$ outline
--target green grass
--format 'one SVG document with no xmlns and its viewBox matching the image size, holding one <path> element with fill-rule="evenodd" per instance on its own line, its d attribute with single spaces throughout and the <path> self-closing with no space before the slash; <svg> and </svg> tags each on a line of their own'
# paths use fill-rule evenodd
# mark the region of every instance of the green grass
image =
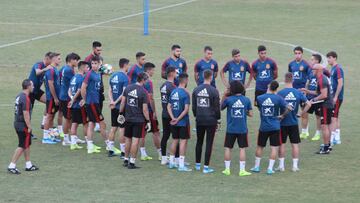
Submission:
<svg viewBox="0 0 360 203">
<path fill-rule="evenodd" d="M 0 107 L 2 118 L 0 125 L 0 167 L 0 202 L 195 202 L 358 202 L 360 198 L 358 146 L 360 131 L 358 125 L 359 121 L 358 88 L 360 83 L 357 77 L 358 61 L 360 40 L 359 35 L 360 3 L 356 1 L 317 0 L 295 1 L 277 0 L 273 1 L 259 0 L 250 1 L 228 0 L 199 0 L 190 4 L 151 13 L 150 20 L 151 34 L 145 38 L 142 34 L 142 16 L 134 17 L 96 27 L 76 31 L 18 45 L 0 49 L 1 60 L 0 65 Z M 170 44 L 179 43 L 183 48 L 183 56 L 187 59 L 191 74 L 195 61 L 202 56 L 203 45 L 211 45 L 214 49 L 214 57 L 221 67 L 230 57 L 231 48 L 239 47 L 244 58 L 251 62 L 256 58 L 256 47 L 260 44 L 267 44 L 269 56 L 278 62 L 281 77 L 286 71 L 288 62 L 292 59 L 292 47 L 266 42 L 253 41 L 230 36 L 225 37 L 179 32 L 170 32 L 160 29 L 213 33 L 272 40 L 296 44 L 325 53 L 330 50 L 336 50 L 339 55 L 339 62 L 344 66 L 346 81 L 345 100 L 341 111 L 343 144 L 335 147 L 334 152 L 328 156 L 313 155 L 319 144 L 304 140 L 301 145 L 301 172 L 293 173 L 287 168 L 286 172 L 269 177 L 263 173 L 241 178 L 236 175 L 238 170 L 238 153 L 233 153 L 232 166 L 233 175 L 225 178 L 220 172 L 223 168 L 223 149 L 224 131 L 220 131 L 216 136 L 211 164 L 218 172 L 206 175 L 196 172 L 184 174 L 161 167 L 158 161 L 138 162 L 142 169 L 134 171 L 124 170 L 118 158 L 108 158 L 104 152 L 97 155 L 87 155 L 85 151 L 72 152 L 66 147 L 42 145 L 39 141 L 34 141 L 31 150 L 31 159 L 42 169 L 35 173 L 24 173 L 19 176 L 8 175 L 5 170 L 17 143 L 17 138 L 12 126 L 13 118 L 13 101 L 20 89 L 20 82 L 27 76 L 32 64 L 41 58 L 47 50 L 63 52 L 63 57 L 68 53 L 74 51 L 84 57 L 90 52 L 91 42 L 96 39 L 103 43 L 103 54 L 106 63 L 115 64 L 120 57 L 128 57 L 133 63 L 135 52 L 141 50 L 147 53 L 147 59 L 153 62 L 159 67 L 164 59 L 168 57 Z M 0 16 L 0 45 L 72 28 L 81 25 L 94 23 L 139 12 L 142 8 L 141 1 L 110 0 L 106 1 L 64 1 L 23 0 L 21 1 L 3 1 Z M 259 123 L 258 114 L 255 110 L 255 117 L 250 119 L 249 124 L 250 147 L 247 151 L 247 169 L 253 165 L 257 130 Z M 35 127 L 39 126 L 44 105 L 36 103 L 32 122 Z M 196 138 L 194 134 L 189 142 L 187 160 L 193 164 Z M 153 0 L 150 8 L 156 8 L 175 3 L 182 0 Z M 157 70 L 154 81 L 157 97 L 159 97 L 158 87 L 163 83 Z M 147 141 L 148 152 L 156 158 L 156 154 L 149 135 Z M 110 120 L 109 110 L 105 108 L 104 113 L 108 125 Z M 262 162 L 263 169 L 267 164 L 268 148 Z M 37 127 L 33 132 L 39 136 L 43 133 Z M 18 164 L 19 168 L 23 168 L 24 162 L 22 157 Z M 194 83 L 191 75 L 190 91 L 194 88 Z M 291 165 L 289 153 L 286 162 L 287 166 Z M 100 136 L 97 136 L 97 143 L 102 144 Z M 253 92 L 249 91 L 248 95 L 253 99 Z M 219 79 L 217 85 L 223 89 Z M 309 58 L 310 54 L 306 52 L 305 57 Z M 161 103 L 157 103 L 158 110 Z M 313 124 L 310 131 L 314 131 Z"/>
</svg>

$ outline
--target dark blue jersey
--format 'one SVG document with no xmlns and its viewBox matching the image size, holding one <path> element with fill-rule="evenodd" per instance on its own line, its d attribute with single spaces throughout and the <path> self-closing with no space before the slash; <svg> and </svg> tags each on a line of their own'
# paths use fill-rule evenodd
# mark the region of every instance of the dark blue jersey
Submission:
<svg viewBox="0 0 360 203">
<path fill-rule="evenodd" d="M 220 118 L 220 106 L 219 101 L 220 103 L 219 93 L 217 89 L 211 85 L 207 84 L 201 84 L 194 89 L 192 95 L 192 109 L 193 113 L 196 118 L 196 124 L 199 126 L 212 126 L 217 125 L 217 120 L 221 119 Z"/>
<path fill-rule="evenodd" d="M 38 93 L 40 90 L 42 83 L 43 85 L 44 73 L 40 74 L 41 75 L 36 75 L 36 71 L 37 69 L 41 70 L 45 68 L 46 68 L 44 63 L 42 62 L 38 62 L 33 65 L 30 73 L 28 78 L 33 82 L 34 88 L 33 93 Z"/>
<path fill-rule="evenodd" d="M 265 91 L 266 91 L 268 87 L 267 87 L 270 82 L 276 78 L 277 78 L 277 70 L 278 68 L 276 63 L 271 58 L 267 58 L 263 61 L 262 61 L 259 59 L 255 60 L 252 65 L 253 74 L 255 75 L 256 81 L 256 90 Z"/>
<path fill-rule="evenodd" d="M 92 70 L 91 70 L 86 73 L 86 74 L 83 82 L 87 84 L 86 92 L 86 96 L 85 101 L 86 99 L 86 104 L 99 104 L 100 90 L 101 81 L 100 74 Z"/>
<path fill-rule="evenodd" d="M 281 129 L 280 128 L 280 120 L 278 117 L 280 114 L 280 109 L 282 108 L 286 108 L 287 104 L 283 98 L 279 96 L 279 95 L 266 93 L 257 97 L 257 101 L 259 112 L 260 110 L 260 115 L 261 121 L 259 130 L 263 132 L 273 131 Z"/>
<path fill-rule="evenodd" d="M 211 84 L 213 87 L 216 87 L 215 79 L 214 74 L 218 72 L 218 64 L 215 60 L 211 59 L 212 60 L 207 61 L 203 59 L 201 59 L 196 63 L 194 67 L 194 71 L 198 73 L 198 78 L 197 85 L 199 85 L 203 84 L 204 80 L 203 72 L 206 70 L 211 70 L 213 71 L 213 75 L 212 79 Z"/>
<path fill-rule="evenodd" d="M 75 74 L 74 69 L 71 67 L 67 65 L 66 65 L 62 67 L 60 74 L 61 75 L 60 79 L 60 83 L 61 87 L 60 88 L 60 92 L 59 99 L 63 101 L 69 101 L 70 99 L 68 95 L 68 91 L 70 84 L 70 82 L 72 78 Z"/>
<path fill-rule="evenodd" d="M 172 112 L 175 118 L 177 118 L 184 110 L 186 105 L 190 105 L 190 96 L 186 91 L 185 89 L 181 88 L 176 88 L 171 93 L 169 102 L 171 105 Z M 188 126 L 189 124 L 189 115 L 187 114 L 174 126 Z"/>
<path fill-rule="evenodd" d="M 233 60 L 230 61 L 225 64 L 225 65 L 222 70 L 224 73 L 229 72 L 228 79 L 229 83 L 232 81 L 236 80 L 242 82 L 242 84 L 245 84 L 246 78 L 246 73 L 247 71 L 250 75 L 252 73 L 251 68 L 248 62 L 244 60 L 240 60 L 240 61 L 241 62 L 237 63 Z"/>
<path fill-rule="evenodd" d="M 145 89 L 149 98 L 150 95 L 153 95 L 153 84 L 151 80 L 149 78 L 149 81 L 148 79 L 144 85 L 144 89 Z M 148 108 L 150 113 L 154 111 L 153 110 L 150 104 L 150 99 L 148 98 L 149 102 L 148 104 Z"/>
<path fill-rule="evenodd" d="M 130 84 L 135 84 L 137 82 L 137 78 L 140 73 L 144 72 L 144 68 L 142 67 L 140 67 L 136 64 L 132 66 L 128 72 L 128 76 L 130 81 Z"/>
<path fill-rule="evenodd" d="M 311 68 L 309 64 L 304 60 L 298 61 L 294 60 L 288 64 L 288 71 L 292 73 L 293 75 L 293 87 L 297 89 L 304 88 L 309 77 L 311 72 Z"/>
<path fill-rule="evenodd" d="M 176 86 L 173 82 L 167 81 L 165 81 L 160 88 L 161 97 L 162 109 L 162 117 L 165 118 L 170 118 L 170 117 L 167 110 L 167 105 L 169 101 L 170 95 L 172 92 L 176 87 Z"/>
<path fill-rule="evenodd" d="M 45 74 L 44 78 L 45 82 L 45 88 L 46 96 L 46 100 L 49 101 L 53 99 L 53 96 L 50 91 L 49 85 L 49 81 L 53 81 L 53 83 L 55 90 L 56 95 L 59 96 L 60 90 L 60 86 L 59 73 L 56 67 L 52 67 L 52 68 L 46 71 Z"/>
<path fill-rule="evenodd" d="M 129 79 L 125 72 L 114 72 L 110 77 L 109 81 L 109 85 L 111 90 L 113 100 L 115 101 L 123 94 L 123 90 L 126 88 L 129 83 Z M 115 107 L 118 109 L 119 109 L 120 105 L 120 101 L 119 103 L 117 103 Z"/>
<path fill-rule="evenodd" d="M 298 90 L 294 88 L 285 88 L 277 93 L 287 102 L 289 106 L 291 106 L 293 110 L 285 116 L 285 118 L 281 120 L 281 126 L 289 126 L 298 125 L 298 121 L 297 114 L 299 107 L 299 105 L 306 102 L 308 100 L 307 99 L 303 93 Z M 282 113 L 287 109 L 283 108 L 281 109 L 281 113 Z"/>
<path fill-rule="evenodd" d="M 83 84 L 84 76 L 80 74 L 75 74 L 70 81 L 70 85 L 69 88 L 72 96 L 76 96 L 75 95 L 81 88 L 82 82 Z M 81 95 L 77 97 L 77 98 L 73 103 L 72 108 L 80 108 L 80 104 L 79 104 L 82 98 Z"/>
<path fill-rule="evenodd" d="M 162 72 L 165 72 L 166 74 L 166 68 L 170 66 L 175 67 L 176 69 L 177 74 L 177 78 L 175 78 L 175 84 L 178 85 L 178 77 L 181 73 L 186 72 L 187 72 L 187 64 L 184 58 L 179 58 L 175 60 L 172 58 L 170 57 L 164 61 L 162 65 Z"/>
<path fill-rule="evenodd" d="M 331 75 L 330 80 L 331 78 L 331 84 L 333 92 L 333 96 L 335 95 L 338 85 L 338 81 L 339 79 L 343 79 L 343 85 L 338 97 L 339 100 L 343 100 L 344 96 L 344 73 L 343 69 L 341 65 L 337 64 L 331 68 Z"/>
</svg>

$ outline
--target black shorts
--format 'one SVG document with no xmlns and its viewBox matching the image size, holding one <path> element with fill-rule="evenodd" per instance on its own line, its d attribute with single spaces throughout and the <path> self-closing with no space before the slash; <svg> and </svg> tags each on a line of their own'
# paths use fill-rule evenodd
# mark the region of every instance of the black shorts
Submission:
<svg viewBox="0 0 360 203">
<path fill-rule="evenodd" d="M 71 120 L 71 112 L 69 107 L 68 109 L 68 105 L 69 101 L 61 101 L 60 99 L 60 103 L 59 108 L 62 113 L 63 113 L 63 117 L 66 119 Z"/>
<path fill-rule="evenodd" d="M 144 138 L 145 134 L 145 123 L 141 123 L 125 122 L 125 137 L 130 138 Z"/>
<path fill-rule="evenodd" d="M 320 116 L 321 124 L 322 125 L 327 125 L 331 124 L 331 120 L 332 114 L 333 109 L 331 108 L 321 107 L 317 109 L 317 115 Z"/>
<path fill-rule="evenodd" d="M 117 119 L 119 115 L 119 109 L 113 108 L 115 109 L 111 109 L 111 126 L 114 127 L 118 127 L 123 128 L 125 127 L 125 123 L 122 124 L 118 123 Z"/>
<path fill-rule="evenodd" d="M 281 139 L 281 143 L 286 143 L 287 141 L 287 137 L 289 137 L 290 143 L 295 144 L 297 144 L 301 142 L 301 141 L 299 133 L 299 129 L 298 125 L 295 125 L 291 126 L 281 126 L 281 132 L 280 130 Z"/>
<path fill-rule="evenodd" d="M 190 126 L 171 126 L 171 130 L 173 139 L 190 139 Z"/>
<path fill-rule="evenodd" d="M 257 106 L 257 102 L 256 101 L 258 96 L 265 94 L 267 91 L 265 90 L 266 91 L 260 90 L 255 90 L 255 96 L 254 101 L 254 105 Z"/>
<path fill-rule="evenodd" d="M 279 146 L 281 145 L 280 130 L 271 131 L 265 132 L 263 132 L 259 130 L 258 139 L 257 144 L 258 142 L 258 146 L 265 147 L 268 139 L 270 139 L 270 146 Z"/>
<path fill-rule="evenodd" d="M 89 122 L 98 123 L 101 121 L 105 120 L 104 119 L 103 114 L 102 116 L 99 104 L 87 104 L 86 107 L 86 111 L 88 119 Z"/>
<path fill-rule="evenodd" d="M 30 95 L 29 95 L 32 106 L 34 105 L 35 100 L 41 101 L 40 100 L 42 96 L 43 94 L 44 96 L 44 91 L 40 89 L 41 90 L 37 90 L 39 91 L 35 93 L 30 93 Z"/>
<path fill-rule="evenodd" d="M 59 106 L 57 105 L 55 105 L 55 103 L 54 99 L 50 100 L 47 100 L 46 103 L 46 113 L 49 114 L 54 114 L 59 110 Z"/>
<path fill-rule="evenodd" d="M 88 121 L 88 120 L 85 107 L 80 107 L 82 108 L 73 108 L 71 109 L 72 123 L 80 124 L 84 124 L 83 125 L 87 123 Z"/>
<path fill-rule="evenodd" d="M 339 113 L 340 109 L 341 106 L 343 101 L 338 99 L 332 112 L 332 117 L 337 118 L 339 117 Z"/>
<path fill-rule="evenodd" d="M 151 130 L 150 132 L 154 133 L 159 132 L 159 127 L 158 127 L 159 125 L 158 120 L 154 120 L 153 116 L 153 112 L 149 112 L 150 121 L 151 125 Z"/>
<path fill-rule="evenodd" d="M 237 141 L 239 148 L 247 148 L 248 146 L 248 137 L 247 133 L 242 134 L 226 133 L 224 144 L 224 147 L 232 149 L 236 140 L 238 140 Z"/>
<path fill-rule="evenodd" d="M 31 137 L 30 132 L 29 134 L 27 128 L 24 128 L 24 129 L 20 131 L 18 130 L 16 130 L 16 132 L 18 136 L 18 147 L 25 149 L 29 148 L 31 144 Z"/>
<path fill-rule="evenodd" d="M 317 115 L 316 113 L 318 108 L 319 108 L 319 105 L 317 104 L 313 104 L 309 109 L 307 112 L 307 113 L 311 114 L 315 113 Z"/>
</svg>

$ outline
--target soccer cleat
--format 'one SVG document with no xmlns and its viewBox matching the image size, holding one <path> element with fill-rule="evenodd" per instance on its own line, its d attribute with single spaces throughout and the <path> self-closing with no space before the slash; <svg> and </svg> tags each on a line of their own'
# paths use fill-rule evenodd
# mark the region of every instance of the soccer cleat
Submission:
<svg viewBox="0 0 360 203">
<path fill-rule="evenodd" d="M 9 168 L 7 169 L 9 173 L 17 175 L 20 175 L 22 173 L 16 168 Z"/>
<path fill-rule="evenodd" d="M 307 139 L 309 137 L 309 133 L 301 133 L 300 136 L 301 139 Z"/>
<path fill-rule="evenodd" d="M 133 163 L 129 163 L 128 168 L 129 169 L 137 169 L 142 168 L 137 166 Z"/>
<path fill-rule="evenodd" d="M 211 168 L 207 167 L 209 168 L 204 168 L 203 171 L 204 174 L 207 174 L 215 172 L 215 170 Z"/>
<path fill-rule="evenodd" d="M 196 171 L 200 171 L 201 169 L 201 164 L 197 163 L 195 165 L 195 169 Z"/>
<path fill-rule="evenodd" d="M 169 169 L 172 169 L 177 168 L 175 164 L 171 163 L 169 163 L 168 166 Z"/>
<path fill-rule="evenodd" d="M 76 150 L 81 149 L 84 147 L 77 145 L 79 144 L 71 144 L 70 146 L 70 150 Z"/>
<path fill-rule="evenodd" d="M 311 139 L 311 141 L 316 141 L 320 140 L 321 136 L 320 138 L 320 134 L 315 134 Z"/>
<path fill-rule="evenodd" d="M 141 161 L 146 161 L 154 159 L 153 158 L 149 156 L 143 156 L 145 157 L 141 157 Z"/>
<path fill-rule="evenodd" d="M 88 149 L 87 152 L 89 154 L 98 153 L 102 152 L 101 151 L 95 148 L 91 149 Z"/>
<path fill-rule="evenodd" d="M 113 147 L 113 152 L 114 150 L 115 155 L 120 155 L 122 151 L 119 149 L 115 147 Z"/>
<path fill-rule="evenodd" d="M 43 138 L 42 140 L 42 144 L 56 144 L 58 143 L 49 138 Z"/>
<path fill-rule="evenodd" d="M 266 171 L 267 175 L 272 175 L 276 172 L 271 169 L 267 169 L 267 173 Z"/>
<path fill-rule="evenodd" d="M 244 176 L 248 176 L 252 174 L 251 173 L 246 171 L 247 170 L 240 170 L 239 175 L 240 177 Z"/>
<path fill-rule="evenodd" d="M 77 145 L 78 144 L 85 144 L 87 142 L 78 138 L 76 140 Z"/>
<path fill-rule="evenodd" d="M 276 170 L 274 171 L 284 172 L 285 170 L 285 168 L 279 167 L 278 167 L 274 169 Z"/>
<path fill-rule="evenodd" d="M 58 138 L 54 136 L 53 135 L 50 139 L 55 142 L 59 143 L 62 142 L 61 139 Z"/>
<path fill-rule="evenodd" d="M 36 140 L 37 140 L 37 136 L 36 136 L 33 134 L 31 134 L 31 139 Z"/>
<path fill-rule="evenodd" d="M 317 154 L 324 155 L 325 154 L 329 154 L 330 152 L 329 148 L 325 149 L 325 148 L 323 145 L 319 148 L 321 149 L 317 152 L 315 153 Z"/>
<path fill-rule="evenodd" d="M 29 168 L 25 168 L 25 171 L 36 171 L 40 169 L 34 165 L 33 165 Z"/>
<path fill-rule="evenodd" d="M 101 150 L 101 147 L 97 146 L 98 145 L 93 144 L 94 148 L 98 150 Z"/>
<path fill-rule="evenodd" d="M 231 173 L 230 169 L 226 169 L 222 171 L 222 175 L 223 174 L 227 176 L 231 175 Z"/>
<path fill-rule="evenodd" d="M 126 153 L 122 152 L 120 154 L 120 159 L 124 159 L 125 158 L 125 154 Z"/>
<path fill-rule="evenodd" d="M 129 163 L 129 161 L 128 160 L 124 160 L 123 165 L 124 167 L 128 167 Z"/>
<path fill-rule="evenodd" d="M 62 141 L 62 145 L 65 146 L 70 146 L 71 144 L 71 142 L 69 141 L 64 141 L 66 140 Z"/>
<path fill-rule="evenodd" d="M 301 170 L 299 168 L 295 167 L 293 167 L 292 170 L 294 172 L 299 172 Z"/>
<path fill-rule="evenodd" d="M 250 169 L 252 172 L 259 173 L 260 171 L 260 167 L 254 167 Z"/>
<path fill-rule="evenodd" d="M 63 133 L 59 133 L 60 138 L 64 138 L 64 133 L 62 132 Z"/>
<path fill-rule="evenodd" d="M 185 166 L 183 167 L 179 167 L 178 170 L 180 172 L 190 172 L 193 170 Z"/>
</svg>

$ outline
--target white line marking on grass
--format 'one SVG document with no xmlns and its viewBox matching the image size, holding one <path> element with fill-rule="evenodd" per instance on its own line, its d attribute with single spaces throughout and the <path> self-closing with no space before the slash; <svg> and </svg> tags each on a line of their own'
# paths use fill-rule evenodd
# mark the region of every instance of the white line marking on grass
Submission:
<svg viewBox="0 0 360 203">
<path fill-rule="evenodd" d="M 35 37 L 15 42 L 0 45 L 0 49 L 16 45 L 23 44 L 29 42 L 47 38 L 63 34 L 80 30 L 88 28 L 94 27 L 108 23 L 109 23 L 129 18 L 142 15 L 145 12 L 140 12 L 136 13 L 120 17 L 111 19 L 104 21 L 81 26 L 70 29 L 44 35 L 42 35 Z M 169 5 L 154 9 L 149 10 L 150 13 L 160 11 L 166 9 L 175 7 L 180 6 L 198 1 L 196 0 L 190 0 L 183 2 Z"/>
</svg>

